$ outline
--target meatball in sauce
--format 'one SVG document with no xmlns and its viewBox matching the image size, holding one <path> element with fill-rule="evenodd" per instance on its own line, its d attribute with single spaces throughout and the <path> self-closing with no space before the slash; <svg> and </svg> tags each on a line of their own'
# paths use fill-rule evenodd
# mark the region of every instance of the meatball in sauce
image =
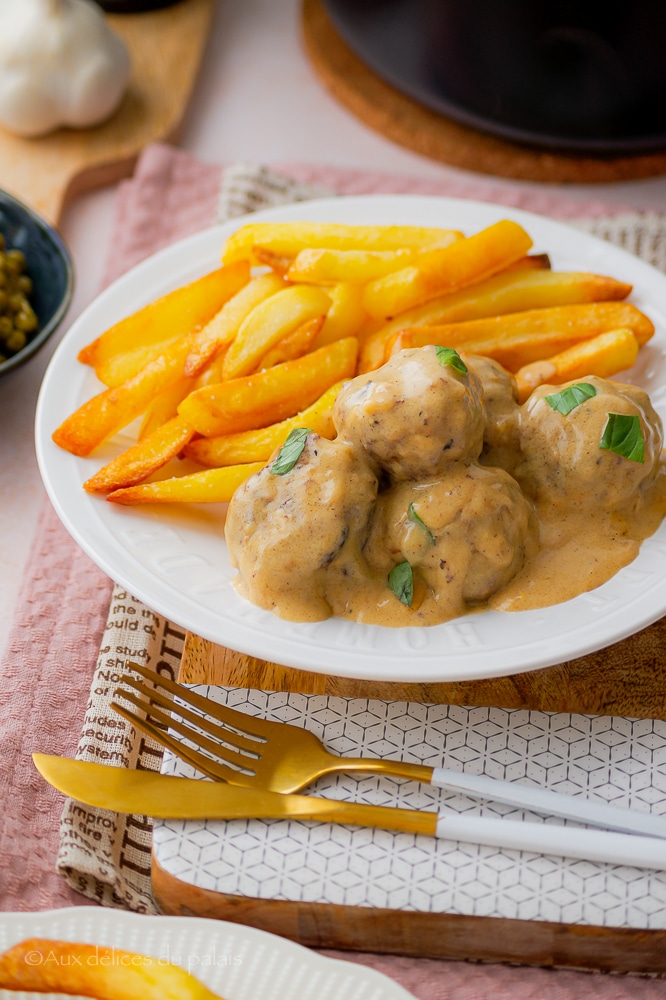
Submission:
<svg viewBox="0 0 666 1000">
<path fill-rule="evenodd" d="M 316 621 L 332 616 L 386 626 L 432 625 L 487 608 L 511 611 L 555 604 L 600 585 L 636 556 L 642 540 L 656 530 L 666 511 L 666 482 L 661 421 L 640 388 L 589 377 L 570 411 L 557 402 L 570 386 L 542 386 L 520 407 L 513 376 L 494 361 L 435 347 L 403 350 L 377 371 L 353 379 L 340 390 L 334 409 L 335 441 L 307 434 L 301 454 L 284 474 L 275 459 L 238 489 L 228 508 L 226 538 L 232 563 L 239 571 L 234 585 L 245 598 L 289 621 Z M 628 420 L 642 447 L 629 458 L 606 443 L 607 425 L 613 419 Z"/>
</svg>

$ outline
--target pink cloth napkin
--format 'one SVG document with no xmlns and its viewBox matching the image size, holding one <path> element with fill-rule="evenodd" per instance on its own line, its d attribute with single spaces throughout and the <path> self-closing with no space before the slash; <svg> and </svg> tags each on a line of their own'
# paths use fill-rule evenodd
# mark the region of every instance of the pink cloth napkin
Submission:
<svg viewBox="0 0 666 1000">
<path fill-rule="evenodd" d="M 104 632 L 112 583 L 71 540 L 47 502 L 43 509 L 18 599 L 18 609 L 0 671 L 0 911 L 37 910 L 91 904 L 72 890 L 54 872 L 62 798 L 41 780 L 31 764 L 32 750 L 73 756 L 79 736 L 93 669 Z M 200 164 L 189 155 L 160 144 L 145 150 L 132 179 L 120 185 L 114 232 L 105 277 L 106 284 L 152 252 L 214 223 L 223 168 Z M 371 966 L 393 978 L 421 1000 L 530 1000 L 547 996 L 555 1000 L 572 1000 L 583 996 L 592 1000 L 655 1000 L 666 997 L 666 984 L 663 980 L 391 956 L 327 952 L 334 957 Z M 486 181 L 423 181 L 315 166 L 290 164 L 274 167 L 287 176 L 344 194 L 379 193 L 423 193 L 493 201 L 562 218 L 609 215 L 619 210 L 597 201 L 586 202 Z"/>
</svg>

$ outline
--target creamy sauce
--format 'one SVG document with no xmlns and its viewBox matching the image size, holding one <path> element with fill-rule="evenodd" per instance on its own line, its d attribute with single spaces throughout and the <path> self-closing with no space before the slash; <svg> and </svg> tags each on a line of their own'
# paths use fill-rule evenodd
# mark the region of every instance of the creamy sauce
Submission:
<svg viewBox="0 0 666 1000">
<path fill-rule="evenodd" d="M 225 531 L 232 564 L 240 570 L 234 585 L 245 598 L 291 621 L 315 621 L 332 616 L 388 626 L 431 625 L 486 608 L 513 611 L 554 605 L 600 585 L 635 558 L 643 540 L 657 529 L 666 512 L 666 484 L 661 423 L 643 390 L 593 377 L 582 380 L 593 385 L 597 393 L 565 415 L 551 408 L 544 397 L 565 387 L 540 387 L 519 407 L 513 378 L 492 360 L 464 355 L 467 373 L 441 363 L 434 347 L 402 351 L 377 371 L 351 380 L 339 394 L 333 415 L 338 437 L 332 442 L 310 434 L 295 467 L 283 475 L 272 473 L 270 465 L 244 483 L 230 503 Z M 644 444 L 644 461 L 638 463 L 599 446 L 609 412 L 639 416 Z M 414 589 L 410 607 L 401 601 L 389 584 L 389 574 L 399 564 L 409 564 Z"/>
</svg>

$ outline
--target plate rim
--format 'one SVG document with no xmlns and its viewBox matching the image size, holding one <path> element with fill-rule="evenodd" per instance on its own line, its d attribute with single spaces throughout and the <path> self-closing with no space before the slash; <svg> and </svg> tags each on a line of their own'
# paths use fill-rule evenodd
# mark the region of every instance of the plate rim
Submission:
<svg viewBox="0 0 666 1000">
<path fill-rule="evenodd" d="M 61 340 L 47 368 L 38 399 L 35 422 L 35 441 L 39 468 L 45 487 L 63 525 L 99 567 L 161 615 L 204 638 L 224 645 L 218 624 L 202 611 L 203 618 L 194 627 L 174 613 L 174 605 L 150 592 L 151 577 L 118 571 L 78 529 L 51 480 L 50 457 L 58 450 L 49 441 L 54 424 L 43 427 L 52 380 L 80 331 L 127 286 L 141 284 L 146 274 L 160 271 L 193 247 L 220 246 L 224 237 L 247 222 L 326 218 L 341 208 L 355 216 L 360 211 L 390 212 L 398 209 L 410 216 L 420 212 L 432 221 L 433 206 L 443 215 L 448 210 L 476 214 L 497 218 L 512 218 L 569 242 L 573 236 L 618 261 L 651 282 L 663 283 L 666 299 L 666 277 L 650 265 L 625 250 L 557 220 L 503 204 L 427 195 L 371 195 L 335 196 L 284 205 L 240 216 L 207 228 L 163 248 L 128 270 L 88 305 Z M 322 637 L 314 659 L 310 624 L 298 625 L 299 641 L 279 635 L 280 648 L 274 657 L 287 666 L 357 679 L 420 682 L 459 681 L 504 676 L 543 668 L 605 647 L 641 630 L 665 614 L 666 602 L 653 595 L 650 601 L 641 600 L 641 608 L 628 624 L 615 615 L 611 635 L 605 639 L 586 637 L 573 649 L 562 645 L 560 632 L 557 646 L 549 653 L 545 649 L 538 655 L 524 653 L 524 641 L 509 660 L 506 655 L 493 665 L 471 658 L 465 632 L 480 616 L 470 615 L 427 629 L 446 630 L 449 644 L 426 658 L 423 651 L 423 628 L 384 629 L 380 626 L 357 626 L 368 634 L 379 631 L 403 634 L 400 655 L 415 661 L 395 669 L 377 668 L 379 657 L 373 645 L 355 640 L 343 657 L 330 643 L 330 622 L 353 626 L 337 618 L 313 626 Z M 234 633 L 228 638 L 238 651 L 265 659 L 270 656 L 251 619 L 265 615 L 279 631 L 282 620 L 242 601 L 242 622 L 234 621 Z M 525 621 L 538 619 L 553 608 L 515 613 Z M 595 596 L 618 580 L 618 574 L 591 594 Z M 87 460 L 66 456 L 71 466 Z M 203 273 L 209 264 L 201 260 L 196 273 Z M 582 595 L 565 604 L 589 600 L 589 595 Z M 508 613 L 485 611 L 484 616 L 501 616 Z M 179 282 L 190 280 L 180 272 Z M 99 499 L 86 497 L 94 505 Z M 100 520 L 99 508 L 93 518 Z"/>
<path fill-rule="evenodd" d="M 345 973 L 357 976 L 360 982 L 385 990 L 392 986 L 386 1000 L 414 1000 L 413 995 L 389 976 L 371 967 L 326 956 L 296 941 L 244 923 L 197 916 L 184 916 L 165 914 L 143 914 L 133 911 L 103 906 L 83 905 L 36 911 L 8 911 L 0 913 L 0 929 L 9 927 L 9 938 L 13 944 L 25 939 L 25 935 L 11 934 L 11 924 L 22 922 L 35 925 L 65 922 L 67 926 L 58 932 L 58 940 L 81 941 L 81 934 L 90 935 L 80 926 L 90 922 L 92 931 L 96 933 L 95 924 L 109 924 L 98 932 L 111 938 L 124 925 L 149 921 L 151 925 L 162 926 L 165 920 L 175 933 L 181 928 L 183 932 L 195 934 L 198 929 L 219 936 L 229 932 L 248 938 L 250 942 L 262 942 L 278 953 L 287 953 L 318 969 L 344 968 Z M 127 946 L 100 940 L 92 943 L 127 950 Z M 8 996 L 33 996 L 25 993 L 7 993 Z M 205 982 L 205 965 L 201 966 L 201 980 Z M 193 974 L 198 977 L 197 969 L 192 969 Z M 6 992 L 0 988 L 0 996 Z M 45 994 L 55 997 L 61 994 Z"/>
</svg>

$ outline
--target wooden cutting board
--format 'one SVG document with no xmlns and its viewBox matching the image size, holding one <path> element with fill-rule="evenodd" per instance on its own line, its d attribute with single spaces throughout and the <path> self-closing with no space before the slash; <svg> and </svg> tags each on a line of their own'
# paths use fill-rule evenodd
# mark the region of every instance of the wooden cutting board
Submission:
<svg viewBox="0 0 666 1000">
<path fill-rule="evenodd" d="M 637 634 L 594 653 L 549 668 L 503 677 L 463 682 L 429 683 L 402 683 L 358 680 L 293 669 L 245 655 L 187 633 L 179 680 L 184 683 L 200 683 L 275 691 L 292 691 L 310 694 L 327 694 L 345 697 L 371 697 L 389 701 L 408 701 L 483 706 L 647 718 L 666 718 L 666 618 L 662 618 Z"/>
<path fill-rule="evenodd" d="M 666 973 L 666 931 L 566 924 L 348 906 L 285 900 L 268 900 L 226 895 L 190 885 L 153 862 L 153 884 L 156 897 L 165 913 L 197 915 L 246 923 L 309 946 L 439 957 L 602 970 Z M 419 684 L 359 681 L 296 670 L 250 657 L 187 634 L 179 679 L 183 682 L 391 700 L 535 709 L 545 711 L 666 719 L 666 617 L 627 639 L 598 652 L 549 668 L 508 677 L 457 683 Z"/>
<path fill-rule="evenodd" d="M 54 224 L 58 223 L 65 204 L 77 194 L 115 181 L 130 174 L 141 150 L 150 142 L 175 140 L 192 91 L 209 31 L 215 0 L 183 0 L 173 6 L 159 10 L 133 14 L 107 15 L 109 24 L 128 46 L 132 63 L 132 73 L 129 88 L 119 108 L 108 121 L 96 127 L 82 130 L 61 129 L 40 138 L 24 139 L 0 129 L 0 185 Z"/>
</svg>

